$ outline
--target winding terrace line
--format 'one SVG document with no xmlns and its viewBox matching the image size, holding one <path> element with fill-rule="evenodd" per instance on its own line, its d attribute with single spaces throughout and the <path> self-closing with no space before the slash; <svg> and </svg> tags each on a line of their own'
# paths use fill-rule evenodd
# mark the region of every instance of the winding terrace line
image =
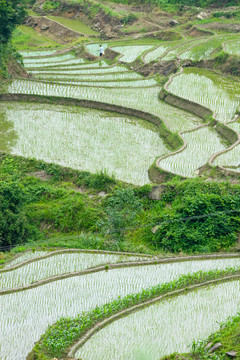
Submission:
<svg viewBox="0 0 240 360">
<path fill-rule="evenodd" d="M 4 269 L 0 269 L 0 273 L 4 273 L 12 271 L 22 267 L 31 263 L 36 262 L 40 260 L 49 258 L 57 255 L 66 254 L 78 254 L 83 253 L 99 255 L 114 255 L 134 257 L 141 257 L 154 258 L 154 256 L 147 254 L 130 253 L 126 252 L 117 252 L 101 250 L 75 249 L 63 249 L 59 250 L 56 250 L 43 255 L 26 260 L 19 263 L 10 267 Z M 18 257 L 19 257 L 26 252 L 32 250 L 26 250 L 26 251 L 18 255 Z M 15 260 L 16 258 L 12 259 Z"/>
<path fill-rule="evenodd" d="M 58 85 L 65 85 L 80 88 L 78 87 L 101 88 L 109 88 L 120 89 L 129 88 L 129 86 L 111 86 L 107 85 L 108 84 L 114 83 L 133 82 L 139 82 L 143 81 L 144 82 L 148 80 L 150 80 L 154 77 L 145 78 L 141 79 L 134 79 L 102 80 L 94 80 L 94 82 L 97 85 L 93 85 L 81 84 L 88 82 L 92 84 L 93 80 L 84 79 L 84 80 L 73 79 L 69 78 L 67 79 L 63 79 L 59 78 L 56 82 L 56 80 L 44 79 L 35 78 L 27 79 L 16 76 L 12 79 L 19 80 L 30 82 L 36 82 L 48 84 L 53 85 L 53 84 Z M 131 89 L 146 88 L 158 87 L 160 85 L 157 83 L 155 84 L 144 86 L 145 85 L 137 86 L 131 86 Z M 98 83 L 106 83 L 106 85 L 100 85 L 99 87 Z M 71 82 L 77 83 L 79 84 L 74 84 Z"/>
<path fill-rule="evenodd" d="M 124 268 L 144 266 L 164 264 L 184 262 L 191 261 L 204 261 L 218 259 L 223 259 L 240 258 L 240 254 L 215 254 L 211 255 L 204 255 L 188 256 L 176 258 L 177 257 L 170 258 L 156 259 L 150 260 L 136 261 L 124 262 L 112 264 L 106 264 L 79 271 L 57 275 L 52 276 L 35 282 L 31 284 L 19 287 L 12 288 L 0 291 L 0 296 L 6 295 L 17 292 L 20 292 L 42 286 L 50 283 L 69 278 L 91 274 L 108 270 L 120 269 Z M 35 261 L 32 261 L 23 263 L 20 267 L 27 265 L 29 263 L 34 262 L 39 260 L 32 259 Z M 50 256 L 43 257 L 43 259 L 62 253 L 60 250 L 57 254 L 49 254 Z"/>
<path fill-rule="evenodd" d="M 200 108 L 204 109 L 210 113 L 212 113 L 212 117 L 216 122 L 216 123 L 220 124 L 219 120 L 216 117 L 216 112 L 211 110 L 208 108 L 197 102 L 190 101 L 178 96 L 171 92 L 168 88 L 171 83 L 176 76 L 180 76 L 183 72 L 184 71 L 183 67 L 180 67 L 180 71 L 177 73 L 172 75 L 164 86 L 164 90 L 166 93 L 182 100 L 183 102 L 191 104 Z M 192 132 L 199 129 L 199 127 L 197 127 L 183 132 L 179 132 L 178 135 L 183 139 L 184 143 L 182 147 L 178 150 L 174 152 L 172 152 L 161 157 L 156 160 L 156 166 L 158 166 L 161 170 L 165 171 L 166 170 L 162 169 L 159 163 L 164 159 L 168 157 L 172 156 L 183 151 L 187 147 L 187 143 L 183 137 L 182 136 L 183 133 Z M 231 146 L 212 155 L 208 161 L 207 164 L 212 165 L 215 158 L 222 154 L 227 152 L 231 150 L 240 144 L 240 134 L 239 134 L 235 131 L 231 129 L 236 135 L 237 139 Z M 220 169 L 225 170 L 227 170 L 223 167 L 219 166 Z M 204 126 L 208 126 L 209 122 L 203 125 Z M 229 129 L 230 129 L 226 124 L 223 125 Z M 179 62 L 180 60 L 179 55 L 182 53 L 179 53 L 178 56 Z M 165 101 L 165 97 L 163 97 L 162 101 Z M 185 107 L 185 111 L 187 111 L 186 109 Z M 230 172 L 232 171 L 227 171 Z"/>
<path fill-rule="evenodd" d="M 165 132 L 167 132 L 167 135 L 171 135 L 172 133 L 166 126 L 164 122 L 157 116 L 150 113 L 135 109 L 101 102 L 92 100 L 87 100 L 63 97 L 55 96 L 36 95 L 22 94 L 12 94 L 2 93 L 0 96 L 0 101 L 17 101 L 42 103 L 53 104 L 65 105 L 76 106 L 80 106 L 88 108 L 93 108 L 106 111 L 116 112 L 121 114 L 133 116 L 141 118 L 150 122 L 157 126 L 159 129 L 164 128 Z M 166 140 L 165 136 L 159 135 L 165 143 L 172 148 L 174 148 L 174 145 Z"/>
<path fill-rule="evenodd" d="M 79 348 L 80 348 L 96 333 L 111 323 L 131 314 L 142 309 L 158 302 L 163 301 L 169 298 L 185 294 L 197 290 L 201 288 L 215 285 L 240 279 L 240 274 L 234 275 L 226 276 L 216 279 L 189 286 L 188 287 L 172 291 L 158 297 L 139 304 L 123 310 L 96 324 L 81 337 L 79 341 L 74 344 L 70 349 L 67 355 L 66 360 L 75 360 L 75 355 Z"/>
</svg>

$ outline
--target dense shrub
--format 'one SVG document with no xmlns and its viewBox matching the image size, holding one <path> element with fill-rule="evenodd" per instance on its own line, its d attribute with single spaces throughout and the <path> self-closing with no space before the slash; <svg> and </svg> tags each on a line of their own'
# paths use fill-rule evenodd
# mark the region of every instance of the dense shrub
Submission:
<svg viewBox="0 0 240 360">
<path fill-rule="evenodd" d="M 155 245 L 159 248 L 174 252 L 212 252 L 227 248 L 234 244 L 237 238 L 236 234 L 240 224 L 240 189 L 238 188 L 233 192 L 225 185 L 214 184 L 208 185 L 201 182 L 191 182 L 187 181 L 175 187 L 175 195 L 171 200 L 171 210 L 165 210 L 159 218 L 159 227 L 154 239 Z"/>
<path fill-rule="evenodd" d="M 7 44 L 11 38 L 13 32 L 16 26 L 22 23 L 27 14 L 25 9 L 24 2 L 25 1 L 13 0 L 0 0 L 0 44 Z"/>
<path fill-rule="evenodd" d="M 35 238 L 37 233 L 33 227 L 30 224 L 25 212 L 25 205 L 27 202 L 27 195 L 18 183 L 12 183 L 0 182 L 0 247 L 9 247 L 13 245 L 20 244 L 27 241 L 31 237 Z"/>
</svg>

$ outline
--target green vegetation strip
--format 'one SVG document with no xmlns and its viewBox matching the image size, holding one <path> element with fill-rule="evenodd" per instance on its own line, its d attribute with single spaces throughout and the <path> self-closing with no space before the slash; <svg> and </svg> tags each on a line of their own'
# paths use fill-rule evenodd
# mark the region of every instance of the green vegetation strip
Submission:
<svg viewBox="0 0 240 360">
<path fill-rule="evenodd" d="M 79 347 L 83 345 L 93 334 L 111 322 L 158 301 L 164 300 L 168 297 L 176 296 L 184 293 L 187 291 L 192 291 L 201 287 L 212 285 L 233 280 L 240 278 L 240 268 L 230 268 L 225 270 L 217 270 L 206 272 L 200 271 L 193 274 L 182 275 L 176 280 L 146 289 L 137 294 L 132 294 L 116 300 L 94 309 L 88 312 L 84 312 L 75 318 L 63 318 L 48 328 L 46 332 L 42 337 L 28 356 L 26 360 L 46 360 L 55 357 L 60 357 L 64 359 L 73 357 Z"/>
</svg>

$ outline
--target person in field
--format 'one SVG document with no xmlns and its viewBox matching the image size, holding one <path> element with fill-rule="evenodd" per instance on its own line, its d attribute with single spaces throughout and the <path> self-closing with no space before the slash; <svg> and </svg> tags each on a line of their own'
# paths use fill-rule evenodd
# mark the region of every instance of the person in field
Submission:
<svg viewBox="0 0 240 360">
<path fill-rule="evenodd" d="M 100 54 L 100 58 L 104 53 L 104 49 L 102 45 L 101 44 L 99 50 Z"/>
</svg>

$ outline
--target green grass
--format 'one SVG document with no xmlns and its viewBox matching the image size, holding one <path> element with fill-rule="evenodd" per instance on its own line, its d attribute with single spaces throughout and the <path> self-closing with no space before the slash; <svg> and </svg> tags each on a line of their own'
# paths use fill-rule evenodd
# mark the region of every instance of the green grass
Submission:
<svg viewBox="0 0 240 360">
<path fill-rule="evenodd" d="M 80 21 L 58 16 L 48 16 L 49 19 L 54 20 L 71 29 L 74 31 L 75 31 L 88 35 L 98 35 L 98 33 L 90 28 L 89 26 L 84 23 Z"/>
<path fill-rule="evenodd" d="M 14 31 L 12 41 L 13 45 L 18 49 L 27 49 L 37 47 L 54 47 L 59 46 L 59 43 L 55 41 L 44 35 L 40 35 L 37 31 L 29 27 L 22 25 L 21 25 Z"/>
</svg>

